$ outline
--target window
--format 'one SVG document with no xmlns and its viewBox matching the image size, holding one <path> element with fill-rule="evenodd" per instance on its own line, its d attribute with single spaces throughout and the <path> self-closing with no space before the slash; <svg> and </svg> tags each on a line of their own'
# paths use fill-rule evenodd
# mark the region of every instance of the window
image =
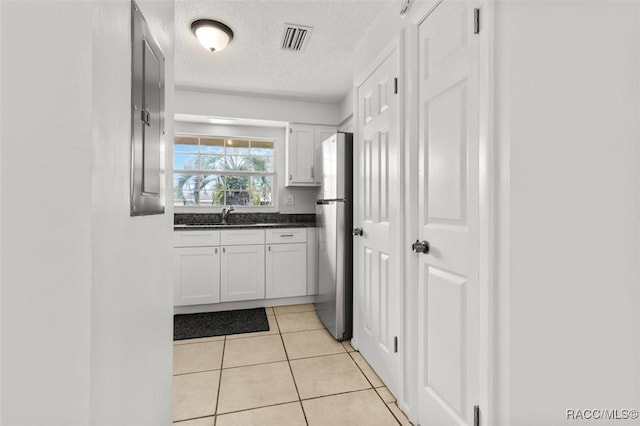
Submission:
<svg viewBox="0 0 640 426">
<path fill-rule="evenodd" d="M 176 135 L 174 147 L 174 206 L 219 206 L 228 205 L 253 207 L 273 206 L 275 170 L 274 160 L 275 154 L 275 141 L 251 139 Z"/>
</svg>

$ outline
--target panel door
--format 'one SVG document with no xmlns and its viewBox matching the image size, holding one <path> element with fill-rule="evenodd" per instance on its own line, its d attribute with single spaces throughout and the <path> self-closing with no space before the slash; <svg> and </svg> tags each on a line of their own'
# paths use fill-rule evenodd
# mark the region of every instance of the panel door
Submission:
<svg viewBox="0 0 640 426">
<path fill-rule="evenodd" d="M 218 247 L 183 247 L 173 249 L 174 253 L 174 306 L 180 306 L 220 302 L 220 251 Z"/>
<path fill-rule="evenodd" d="M 314 128 L 311 126 L 297 125 L 291 125 L 287 146 L 287 162 L 288 184 L 305 184 L 303 185 L 315 184 L 314 173 L 315 150 L 314 133 Z"/>
<path fill-rule="evenodd" d="M 266 298 L 277 298 L 286 297 L 303 296 L 307 294 L 307 256 L 306 243 L 296 243 L 294 244 L 272 244 L 267 246 L 266 261 Z"/>
<path fill-rule="evenodd" d="M 362 236 L 354 237 L 354 278 L 357 313 L 357 347 L 391 390 L 397 394 L 401 377 L 399 353 L 394 351 L 394 337 L 399 335 L 401 282 L 399 266 L 401 262 L 400 258 L 399 237 L 401 233 L 400 200 L 401 187 L 398 95 L 394 94 L 394 81 L 398 71 L 398 53 L 395 49 L 357 89 L 358 113 L 358 130 L 355 146 L 355 169 L 354 184 L 356 196 L 354 226 L 363 228 Z"/>
<path fill-rule="evenodd" d="M 430 242 L 430 253 L 419 255 L 419 418 L 421 426 L 473 425 L 473 406 L 478 403 L 478 277 L 479 143 L 478 68 L 478 38 L 473 32 L 473 1 L 444 0 L 419 26 L 419 239 Z"/>
<path fill-rule="evenodd" d="M 221 291 L 220 300 L 223 302 L 262 299 L 265 297 L 265 249 L 264 245 L 244 245 L 240 246 L 223 246 L 221 257 Z"/>
</svg>

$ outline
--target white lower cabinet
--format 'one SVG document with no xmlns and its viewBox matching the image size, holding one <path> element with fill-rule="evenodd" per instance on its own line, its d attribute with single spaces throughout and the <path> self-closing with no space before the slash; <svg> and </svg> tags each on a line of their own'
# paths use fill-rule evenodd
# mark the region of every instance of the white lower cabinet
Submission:
<svg viewBox="0 0 640 426">
<path fill-rule="evenodd" d="M 224 302 L 248 300 L 260 299 L 265 298 L 265 247 L 262 243 L 261 245 L 250 245 L 228 246 L 222 247 L 221 262 L 221 276 L 220 301 Z"/>
<path fill-rule="evenodd" d="M 315 228 L 277 228 L 275 229 L 243 229 L 216 231 L 174 231 L 174 306 L 180 306 L 303 296 L 317 294 L 316 276 L 316 247 Z"/>
<path fill-rule="evenodd" d="M 174 252 L 174 305 L 177 306 L 212 303 L 220 303 L 220 251 L 218 247 L 175 247 Z"/>
<path fill-rule="evenodd" d="M 307 243 L 296 243 L 294 244 L 272 244 L 267 246 L 266 261 L 266 298 L 278 298 L 299 296 L 303 296 L 307 294 Z"/>
</svg>

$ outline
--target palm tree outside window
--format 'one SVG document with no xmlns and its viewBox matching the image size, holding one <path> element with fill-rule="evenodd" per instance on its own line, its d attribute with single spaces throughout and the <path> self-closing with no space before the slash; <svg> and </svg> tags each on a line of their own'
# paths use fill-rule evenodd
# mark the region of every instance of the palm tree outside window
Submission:
<svg viewBox="0 0 640 426">
<path fill-rule="evenodd" d="M 220 206 L 229 205 L 253 207 L 271 207 L 273 203 L 275 140 L 263 140 L 204 136 L 176 135 L 174 146 L 174 206 Z"/>
</svg>

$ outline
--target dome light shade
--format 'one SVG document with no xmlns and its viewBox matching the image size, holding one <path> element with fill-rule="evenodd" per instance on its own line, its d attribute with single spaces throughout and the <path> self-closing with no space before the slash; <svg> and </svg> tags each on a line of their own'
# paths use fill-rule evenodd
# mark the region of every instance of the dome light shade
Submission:
<svg viewBox="0 0 640 426">
<path fill-rule="evenodd" d="M 210 51 L 214 52 L 223 50 L 233 38 L 233 31 L 226 25 L 217 21 L 206 19 L 202 19 L 192 22 L 191 27 L 192 31 L 203 46 Z"/>
</svg>

